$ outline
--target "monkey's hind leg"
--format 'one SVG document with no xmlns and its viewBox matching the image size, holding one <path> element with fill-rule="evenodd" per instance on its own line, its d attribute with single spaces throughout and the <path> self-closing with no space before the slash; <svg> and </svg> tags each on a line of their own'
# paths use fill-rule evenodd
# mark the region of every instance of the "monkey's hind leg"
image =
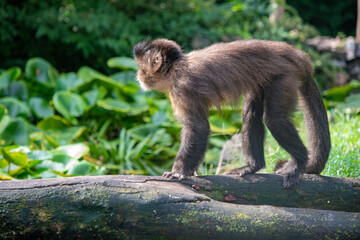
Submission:
<svg viewBox="0 0 360 240">
<path fill-rule="evenodd" d="M 255 93 L 244 95 L 244 103 L 242 111 L 243 121 L 242 129 L 241 133 L 242 137 L 243 153 L 244 158 L 247 160 L 247 165 L 243 167 L 235 169 L 230 170 L 224 173 L 224 175 L 238 175 L 242 176 L 249 173 L 254 173 L 256 172 L 265 166 L 264 155 L 264 138 L 265 134 L 264 125 L 262 121 L 263 111 L 263 90 Z"/>
<path fill-rule="evenodd" d="M 288 188 L 294 185 L 298 180 L 308 159 L 308 153 L 306 148 L 301 140 L 295 127 L 290 120 L 290 114 L 294 111 L 296 103 L 296 94 L 292 97 L 288 96 L 284 96 L 284 89 L 281 89 L 281 84 L 272 86 L 268 90 L 268 94 L 265 95 L 264 121 L 271 133 L 282 148 L 284 148 L 291 156 L 291 161 L 287 162 L 276 171 L 277 174 L 284 175 L 283 186 L 284 188 Z"/>
</svg>

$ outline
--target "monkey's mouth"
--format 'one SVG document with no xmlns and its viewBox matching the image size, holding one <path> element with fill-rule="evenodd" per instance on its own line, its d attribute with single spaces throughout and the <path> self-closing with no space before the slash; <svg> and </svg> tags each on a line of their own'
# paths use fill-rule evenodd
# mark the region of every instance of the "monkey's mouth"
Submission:
<svg viewBox="0 0 360 240">
<path fill-rule="evenodd" d="M 136 80 L 139 82 L 140 86 L 144 91 L 148 91 L 151 90 L 151 81 L 150 83 L 148 82 L 143 81 L 141 77 L 140 78 L 139 74 L 136 75 Z"/>
</svg>

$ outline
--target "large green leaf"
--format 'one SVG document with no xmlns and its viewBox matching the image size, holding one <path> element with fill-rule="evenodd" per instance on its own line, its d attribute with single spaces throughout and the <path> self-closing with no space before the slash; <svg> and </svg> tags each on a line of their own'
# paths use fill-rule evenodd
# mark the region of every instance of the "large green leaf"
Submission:
<svg viewBox="0 0 360 240">
<path fill-rule="evenodd" d="M 54 87 L 57 77 L 58 74 L 54 68 L 52 67 L 50 63 L 45 60 L 41 58 L 32 58 L 27 61 L 25 69 L 25 77 L 28 79 L 36 81 L 48 87 Z"/>
<path fill-rule="evenodd" d="M 1 139 L 5 140 L 6 144 L 10 144 L 13 143 L 24 146 L 28 145 L 29 138 L 28 133 L 28 125 L 26 121 L 22 118 L 14 118 L 9 120 L 9 121 L 3 130 L 0 134 L 0 139 Z"/>
<path fill-rule="evenodd" d="M 95 70 L 89 67 L 85 66 L 82 66 L 78 71 L 78 76 L 86 82 L 96 81 L 105 86 L 112 88 L 116 88 L 121 90 L 126 91 L 126 87 L 122 84 Z"/>
<path fill-rule="evenodd" d="M 1 152 L 4 158 L 9 162 L 14 164 L 18 166 L 25 167 L 29 166 L 28 165 L 28 159 L 26 154 L 22 152 L 9 152 L 7 151 L 3 148 L 1 148 Z"/>
<path fill-rule="evenodd" d="M 21 74 L 21 69 L 18 67 L 13 67 L 9 69 L 0 74 L 0 89 L 7 89 L 9 86 L 10 82 L 18 78 Z"/>
<path fill-rule="evenodd" d="M 71 162 L 74 164 L 70 164 L 69 168 L 67 172 L 68 175 L 77 175 L 75 176 L 84 175 L 89 175 L 93 169 L 94 171 L 95 169 L 95 165 L 84 160 L 80 162 Z"/>
<path fill-rule="evenodd" d="M 56 129 L 60 130 L 68 127 L 69 126 L 70 126 L 69 122 L 67 121 L 63 118 L 59 116 L 55 115 L 44 119 L 40 121 L 37 125 L 38 128 L 44 130 L 52 129 Z"/>
<path fill-rule="evenodd" d="M 65 91 L 59 91 L 54 94 L 53 98 L 53 102 L 56 110 L 62 114 L 65 118 L 69 120 L 73 120 L 75 118 L 73 117 L 78 117 L 82 115 L 85 111 L 86 104 L 85 103 L 81 96 L 75 93 L 73 93 Z"/>
<path fill-rule="evenodd" d="M 114 57 L 116 58 L 112 58 L 107 61 L 107 66 L 115 68 L 113 67 L 119 68 L 123 70 L 136 70 L 138 69 L 138 65 L 134 59 L 133 58 L 125 57 Z"/>
<path fill-rule="evenodd" d="M 108 99 L 102 99 L 98 101 L 97 100 L 97 105 L 105 109 L 113 111 L 122 113 L 126 113 L 128 115 L 137 115 L 148 110 L 148 106 L 147 104 L 143 104 L 135 103 L 131 104 L 122 100 L 118 99 L 106 98 Z"/>
<path fill-rule="evenodd" d="M 0 104 L 4 105 L 6 109 L 7 109 L 10 116 L 14 118 L 15 117 L 19 116 L 24 117 L 26 118 L 30 116 L 30 111 L 27 105 L 19 100 L 15 98 L 11 97 L 0 98 Z"/>
<path fill-rule="evenodd" d="M 71 72 L 69 73 L 65 73 L 60 75 L 56 83 L 57 83 L 57 90 L 67 90 L 74 89 L 79 86 L 85 83 L 83 79 L 78 77 L 75 72 Z"/>
<path fill-rule="evenodd" d="M 334 101 L 344 101 L 345 99 L 355 88 L 360 89 L 360 85 L 359 81 L 354 80 L 349 83 L 343 86 L 338 86 L 328 90 L 324 91 L 324 95 L 326 98 L 326 99 Z"/>
<path fill-rule="evenodd" d="M 47 101 L 40 97 L 32 97 L 29 102 L 29 105 L 33 113 L 39 118 L 45 118 L 54 115 L 54 111 L 49 105 L 48 101 Z"/>
</svg>

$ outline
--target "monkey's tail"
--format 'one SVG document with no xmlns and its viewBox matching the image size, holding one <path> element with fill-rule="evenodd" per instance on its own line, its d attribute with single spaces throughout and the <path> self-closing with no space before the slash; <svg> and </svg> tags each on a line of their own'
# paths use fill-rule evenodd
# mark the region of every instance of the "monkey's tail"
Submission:
<svg viewBox="0 0 360 240">
<path fill-rule="evenodd" d="M 330 134 L 329 129 L 327 114 L 321 95 L 310 71 L 303 80 L 299 88 L 299 93 L 300 103 L 304 113 L 305 124 L 307 129 L 308 144 L 309 158 L 307 163 L 304 169 L 304 173 L 315 174 L 319 174 L 323 170 L 328 159 L 329 154 L 331 146 Z"/>
</svg>

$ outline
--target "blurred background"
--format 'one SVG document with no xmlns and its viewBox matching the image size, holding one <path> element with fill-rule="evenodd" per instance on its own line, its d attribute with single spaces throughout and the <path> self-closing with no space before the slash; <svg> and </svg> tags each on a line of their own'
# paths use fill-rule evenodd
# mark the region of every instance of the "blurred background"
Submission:
<svg viewBox="0 0 360 240">
<path fill-rule="evenodd" d="M 29 0 L 19 1 L 2 0 L 0 7 L 0 179 L 43 178 L 80 175 L 133 174 L 158 175 L 170 169 L 179 145 L 179 133 L 181 126 L 174 118 L 167 96 L 153 92 L 142 92 L 134 78 L 137 67 L 131 53 L 133 45 L 145 39 L 167 38 L 177 41 L 186 52 L 207 46 L 215 42 L 248 39 L 260 39 L 284 41 L 307 52 L 311 57 L 315 71 L 315 77 L 328 111 L 333 145 L 328 164 L 322 174 L 331 176 L 360 177 L 360 126 L 359 122 L 360 104 L 360 24 L 357 25 L 357 0 L 321 0 L 317 1 L 275 0 L 174 0 L 170 1 L 74 0 L 50 1 Z M 227 106 L 220 117 L 214 108 L 209 117 L 212 132 L 204 163 L 199 168 L 199 174 L 209 174 L 244 165 L 239 138 L 242 123 L 240 111 Z M 267 167 L 264 172 L 271 172 L 277 160 L 290 158 L 267 133 L 266 150 Z M 303 139 L 306 139 L 301 111 L 293 117 Z"/>
</svg>

